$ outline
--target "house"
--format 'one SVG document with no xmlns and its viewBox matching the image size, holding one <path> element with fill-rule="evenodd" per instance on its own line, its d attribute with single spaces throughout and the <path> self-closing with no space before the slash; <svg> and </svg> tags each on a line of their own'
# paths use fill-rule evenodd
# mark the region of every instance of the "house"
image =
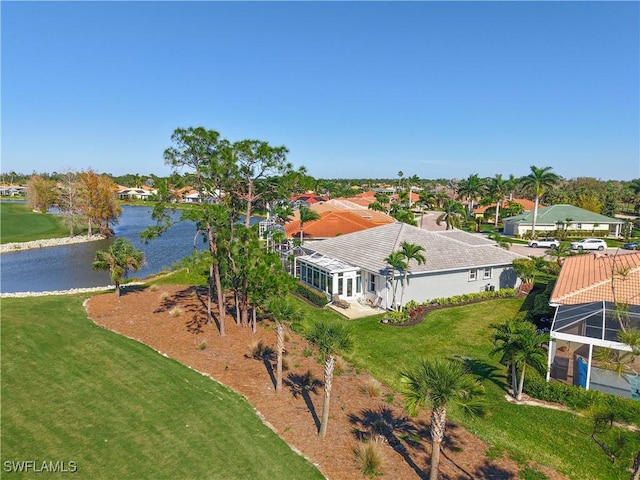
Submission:
<svg viewBox="0 0 640 480">
<path fill-rule="evenodd" d="M 309 206 L 315 204 L 319 202 L 323 202 L 327 200 L 327 198 L 322 196 L 310 193 L 300 194 L 301 195 L 292 196 L 290 199 L 290 205 L 294 208 L 298 208 L 301 206 Z"/>
<path fill-rule="evenodd" d="M 319 208 L 320 219 L 305 222 L 303 226 L 303 234 L 305 240 L 314 240 L 330 238 L 345 234 L 356 232 L 381 225 L 396 222 L 393 218 L 381 212 L 377 212 L 363 209 L 351 210 L 326 210 Z M 299 218 L 286 223 L 284 227 L 287 238 L 300 238 L 300 222 Z"/>
<path fill-rule="evenodd" d="M 510 202 L 511 203 L 515 203 L 521 206 L 523 211 L 533 210 L 535 205 L 533 201 L 526 199 L 515 198 L 510 200 L 505 198 L 500 204 L 500 216 L 502 217 L 504 212 L 508 212 Z M 491 203 L 493 204 L 478 207 L 473 210 L 473 213 L 476 218 L 484 218 L 485 212 L 489 209 L 493 209 L 495 210 L 497 203 Z M 540 204 L 539 208 L 542 206 Z"/>
<path fill-rule="evenodd" d="M 148 200 L 157 194 L 157 190 L 146 186 L 138 187 L 128 187 L 118 186 L 118 195 L 120 199 L 137 199 Z"/>
<path fill-rule="evenodd" d="M 598 349 L 610 349 L 620 355 L 627 355 L 633 348 L 621 342 L 618 336 L 621 330 L 640 329 L 640 252 L 610 255 L 600 253 L 580 255 L 566 258 L 550 298 L 550 304 L 556 308 L 550 334 L 547 380 L 553 379 L 626 397 L 640 398 L 640 377 L 631 371 L 640 372 L 640 359 L 631 362 L 627 374 L 619 375 L 605 368 L 596 360 Z"/>
<path fill-rule="evenodd" d="M 564 230 L 568 236 L 584 237 L 595 236 L 601 237 L 605 236 L 620 237 L 624 222 L 619 219 L 609 217 L 567 204 L 560 204 L 539 208 L 536 223 L 536 233 L 541 234 L 545 232 L 554 232 L 558 230 Z M 520 215 L 503 218 L 504 235 L 517 235 L 522 236 L 530 233 L 532 229 L 533 217 L 533 209 Z"/>
<path fill-rule="evenodd" d="M 395 294 L 395 302 L 404 304 L 411 300 L 423 302 L 436 298 L 503 288 L 515 288 L 520 284 L 512 266 L 513 259 L 522 257 L 499 247 L 494 242 L 483 237 L 458 230 L 431 232 L 399 222 L 395 222 L 317 242 L 311 242 L 303 247 L 311 253 L 296 258 L 298 276 L 302 282 L 325 293 L 330 298 L 337 294 L 340 299 L 349 301 L 364 300 L 385 308 L 392 308 Z M 412 260 L 403 298 L 400 299 L 400 286 L 401 276 L 397 271 L 393 272 L 385 260 L 392 252 L 397 251 L 403 241 L 423 247 L 427 263 L 420 265 Z"/>
</svg>

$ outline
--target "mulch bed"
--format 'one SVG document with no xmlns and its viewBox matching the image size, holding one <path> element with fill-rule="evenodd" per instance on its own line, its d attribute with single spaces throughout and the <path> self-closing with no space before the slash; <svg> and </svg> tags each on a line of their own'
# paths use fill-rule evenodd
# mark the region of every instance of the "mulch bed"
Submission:
<svg viewBox="0 0 640 480">
<path fill-rule="evenodd" d="M 355 460 L 354 449 L 365 436 L 375 438 L 384 453 L 383 475 L 385 479 L 409 479 L 428 478 L 430 449 L 428 430 L 429 420 L 428 411 L 415 418 L 407 417 L 401 406 L 403 399 L 388 388 L 380 386 L 379 394 L 369 395 L 369 387 L 374 381 L 368 374 L 345 365 L 343 372 L 334 378 L 327 437 L 321 439 L 317 434 L 322 407 L 322 365 L 309 352 L 312 347 L 303 338 L 292 332 L 288 332 L 284 391 L 275 393 L 272 362 L 252 359 L 251 346 L 260 341 L 272 347 L 275 343 L 274 325 L 267 321 L 260 322 L 257 333 L 235 324 L 232 317 L 226 317 L 227 336 L 220 338 L 215 325 L 206 324 L 206 298 L 192 286 L 164 286 L 125 292 L 119 299 L 113 294 L 97 295 L 86 302 L 87 314 L 98 325 L 138 340 L 233 389 L 247 398 L 263 418 L 287 443 L 299 451 L 319 468 L 325 476 L 333 480 L 352 480 L 365 479 Z M 444 447 L 444 455 L 441 459 L 441 480 L 476 479 L 518 479 L 519 466 L 508 458 L 489 460 L 486 456 L 487 445 L 460 426 L 449 424 Z M 562 480 L 567 477 L 537 466 L 552 480 Z"/>
</svg>

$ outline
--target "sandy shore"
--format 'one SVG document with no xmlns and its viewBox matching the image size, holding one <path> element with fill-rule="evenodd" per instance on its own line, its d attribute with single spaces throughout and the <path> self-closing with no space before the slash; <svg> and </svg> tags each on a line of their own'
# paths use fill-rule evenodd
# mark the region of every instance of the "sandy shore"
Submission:
<svg viewBox="0 0 640 480">
<path fill-rule="evenodd" d="M 17 242 L 4 244 L 0 245 L 0 254 L 5 253 L 31 249 L 35 249 L 42 248 L 59 246 L 101 240 L 107 238 L 102 235 L 96 234 L 97 235 L 85 236 L 65 237 L 59 238 L 45 239 L 26 242 Z"/>
</svg>

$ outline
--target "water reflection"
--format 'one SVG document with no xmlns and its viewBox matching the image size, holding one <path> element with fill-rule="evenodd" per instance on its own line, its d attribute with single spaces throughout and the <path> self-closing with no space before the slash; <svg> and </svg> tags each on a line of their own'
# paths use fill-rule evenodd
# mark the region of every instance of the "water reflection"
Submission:
<svg viewBox="0 0 640 480">
<path fill-rule="evenodd" d="M 75 288 L 105 286 L 112 283 L 108 272 L 92 270 L 91 265 L 97 250 L 106 250 L 113 239 L 62 246 L 0 254 L 0 291 L 4 293 L 28 291 L 51 291 Z M 178 261 L 192 253 L 194 247 L 195 224 L 191 222 L 179 222 L 161 237 L 146 244 L 139 240 L 139 233 L 153 223 L 151 219 L 151 208 L 125 206 L 115 229 L 116 236 L 127 238 L 138 248 L 144 251 L 146 261 L 144 267 L 129 276 L 142 278 L 169 268 Z M 198 240 L 197 249 L 205 249 L 206 245 Z"/>
</svg>

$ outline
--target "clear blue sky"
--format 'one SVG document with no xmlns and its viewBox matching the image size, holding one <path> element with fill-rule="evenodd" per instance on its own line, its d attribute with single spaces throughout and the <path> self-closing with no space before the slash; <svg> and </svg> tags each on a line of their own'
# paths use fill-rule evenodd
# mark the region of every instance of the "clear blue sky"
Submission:
<svg viewBox="0 0 640 480">
<path fill-rule="evenodd" d="M 2 71 L 2 170 L 26 173 L 92 169 L 117 175 L 128 173 L 168 175 L 162 152 L 171 145 L 170 136 L 176 127 L 204 126 L 233 141 L 251 138 L 289 147 L 288 160 L 319 178 L 397 178 L 398 171 L 423 178 L 464 178 L 470 175 L 529 174 L 529 165 L 548 166 L 565 178 L 585 177 L 626 180 L 640 177 L 640 2 L 70 2 L 15 2 L 1 1 Z"/>
</svg>

